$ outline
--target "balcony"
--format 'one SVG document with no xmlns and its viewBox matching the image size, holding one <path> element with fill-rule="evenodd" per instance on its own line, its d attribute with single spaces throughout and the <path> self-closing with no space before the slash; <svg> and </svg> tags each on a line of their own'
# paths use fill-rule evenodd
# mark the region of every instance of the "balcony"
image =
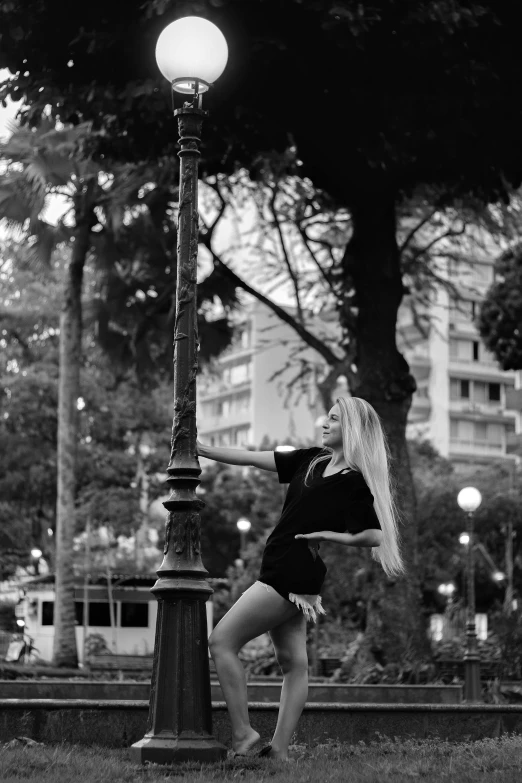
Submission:
<svg viewBox="0 0 522 783">
<path fill-rule="evenodd" d="M 422 397 L 414 394 L 411 407 L 408 416 L 408 423 L 415 423 L 428 420 L 431 412 L 431 402 L 429 397 Z"/>
<path fill-rule="evenodd" d="M 252 413 L 248 410 L 227 414 L 211 416 L 200 415 L 198 419 L 198 431 L 201 435 L 208 433 L 231 429 L 237 427 L 245 426 L 250 426 L 252 422 Z"/>
<path fill-rule="evenodd" d="M 455 455 L 484 456 L 493 456 L 491 455 L 501 456 L 505 454 L 503 443 L 497 443 L 485 441 L 454 439 L 450 439 L 450 457 Z"/>
<path fill-rule="evenodd" d="M 198 402 L 204 403 L 203 402 L 221 398 L 227 396 L 232 396 L 237 393 L 249 391 L 251 389 L 252 379 L 248 379 L 235 385 L 221 381 L 217 381 L 203 389 L 198 389 Z"/>
<path fill-rule="evenodd" d="M 500 402 L 477 403 L 466 400 L 450 400 L 449 407 L 450 413 L 457 413 L 468 414 L 470 418 L 477 419 L 475 418 L 487 419 L 493 421 L 505 421 L 509 416 L 504 405 Z"/>
</svg>

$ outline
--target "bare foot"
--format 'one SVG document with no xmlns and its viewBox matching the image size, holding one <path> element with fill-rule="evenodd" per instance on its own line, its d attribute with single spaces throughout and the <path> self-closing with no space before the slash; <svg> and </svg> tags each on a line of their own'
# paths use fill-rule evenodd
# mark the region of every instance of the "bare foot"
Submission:
<svg viewBox="0 0 522 783">
<path fill-rule="evenodd" d="M 272 746 L 269 751 L 265 755 L 265 757 L 271 760 L 290 763 L 295 763 L 295 758 L 288 756 L 288 752 L 282 751 L 277 750 Z"/>
<path fill-rule="evenodd" d="M 253 729 L 251 727 L 248 733 L 240 738 L 233 738 L 232 745 L 234 755 L 247 755 L 248 751 L 260 740 L 260 734 Z"/>
</svg>

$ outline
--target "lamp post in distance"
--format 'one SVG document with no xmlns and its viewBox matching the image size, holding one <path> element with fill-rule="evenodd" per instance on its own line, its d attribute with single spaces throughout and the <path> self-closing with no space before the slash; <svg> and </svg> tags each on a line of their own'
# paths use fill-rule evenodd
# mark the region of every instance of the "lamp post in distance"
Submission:
<svg viewBox="0 0 522 783">
<path fill-rule="evenodd" d="M 246 545 L 246 537 L 248 532 L 251 528 L 251 521 L 244 517 L 239 518 L 236 524 L 238 529 L 240 533 L 240 558 L 244 560 L 245 551 Z"/>
<path fill-rule="evenodd" d="M 152 590 L 158 601 L 158 609 L 148 724 L 145 736 L 131 747 L 134 761 L 167 764 L 180 761 L 215 762 L 226 757 L 227 748 L 212 736 L 212 717 L 205 603 L 213 592 L 206 578 L 208 574 L 201 560 L 200 535 L 200 510 L 204 504 L 196 494 L 201 472 L 196 446 L 196 387 L 198 348 L 196 291 L 198 246 L 198 159 L 203 121 L 207 114 L 202 108 L 202 96 L 221 74 L 226 66 L 228 51 L 224 36 L 214 24 L 202 18 L 189 16 L 178 19 L 167 26 L 159 37 L 156 48 L 156 58 L 159 69 L 171 85 L 173 105 L 175 93 L 181 93 L 187 100 L 173 112 L 178 121 L 180 151 L 176 300 L 174 331 L 174 413 L 169 464 L 167 469 L 170 498 L 163 503 L 168 513 L 165 534 L 164 559 L 157 573 L 158 579 Z"/>
<path fill-rule="evenodd" d="M 39 574 L 39 562 L 42 555 L 42 550 L 37 547 L 31 548 L 31 556 L 33 560 L 33 564 L 34 574 L 37 575 Z"/>
<path fill-rule="evenodd" d="M 466 487 L 459 492 L 457 498 L 458 505 L 467 515 L 468 524 L 466 533 L 462 534 L 458 539 L 467 547 L 466 556 L 466 602 L 467 606 L 466 631 L 466 648 L 464 658 L 465 681 L 464 688 L 464 697 L 467 702 L 481 702 L 480 661 L 478 653 L 475 616 L 475 600 L 474 519 L 473 515 L 482 502 L 482 497 L 479 491 L 473 487 Z"/>
<path fill-rule="evenodd" d="M 442 595 L 448 598 L 450 602 L 456 589 L 455 583 L 443 583 L 438 586 L 437 591 Z"/>
</svg>

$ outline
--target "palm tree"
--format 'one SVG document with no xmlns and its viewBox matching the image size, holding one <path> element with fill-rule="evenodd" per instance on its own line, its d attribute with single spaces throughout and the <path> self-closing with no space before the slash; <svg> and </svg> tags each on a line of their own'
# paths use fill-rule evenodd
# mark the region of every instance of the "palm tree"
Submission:
<svg viewBox="0 0 522 783">
<path fill-rule="evenodd" d="M 4 218 L 10 227 L 21 229 L 30 244 L 34 264 L 50 264 L 56 245 L 67 240 L 71 248 L 64 284 L 60 324 L 60 367 L 58 400 L 56 546 L 55 559 L 54 663 L 58 666 L 76 667 L 78 662 L 75 629 L 76 622 L 74 598 L 73 541 L 75 530 L 75 481 L 78 432 L 78 400 L 80 392 L 80 371 L 82 359 L 82 292 L 84 268 L 93 240 L 92 230 L 97 223 L 96 208 L 107 204 L 112 198 L 112 217 L 115 229 L 123 217 L 123 206 L 138 186 L 136 178 L 132 176 L 133 166 L 124 166 L 109 174 L 93 161 L 87 150 L 93 135 L 88 124 L 58 130 L 45 120 L 36 130 L 13 126 L 11 137 L 0 145 L 0 159 L 5 165 L 0 185 L 0 218 Z M 57 226 L 52 226 L 42 218 L 51 196 L 58 195 L 65 199 L 70 207 Z"/>
</svg>

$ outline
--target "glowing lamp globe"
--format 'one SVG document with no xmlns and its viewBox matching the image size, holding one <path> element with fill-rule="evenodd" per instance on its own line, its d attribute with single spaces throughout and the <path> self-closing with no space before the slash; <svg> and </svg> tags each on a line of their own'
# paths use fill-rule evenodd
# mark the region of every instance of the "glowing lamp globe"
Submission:
<svg viewBox="0 0 522 783">
<path fill-rule="evenodd" d="M 244 518 L 240 518 L 237 522 L 237 527 L 240 531 L 245 532 L 249 531 L 251 527 L 251 523 L 248 519 Z"/>
<path fill-rule="evenodd" d="M 465 487 L 459 493 L 457 499 L 458 504 L 462 510 L 468 513 L 474 512 L 480 506 L 482 499 L 481 493 L 475 487 Z"/>
<path fill-rule="evenodd" d="M 200 17 L 188 16 L 171 23 L 160 34 L 156 48 L 156 59 L 160 71 L 172 85 L 175 91 L 186 94 L 194 94 L 196 90 L 196 81 L 199 82 L 199 93 L 206 92 L 224 71 L 228 57 L 228 47 L 224 36 L 214 24 Z"/>
</svg>

